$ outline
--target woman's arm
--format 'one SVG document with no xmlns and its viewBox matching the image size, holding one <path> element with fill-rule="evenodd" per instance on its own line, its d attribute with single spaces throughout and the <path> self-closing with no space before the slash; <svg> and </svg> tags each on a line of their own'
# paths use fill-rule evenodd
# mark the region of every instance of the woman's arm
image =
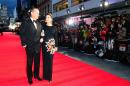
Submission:
<svg viewBox="0 0 130 86">
<path fill-rule="evenodd" d="M 54 39 L 55 37 L 55 46 L 58 47 L 58 33 L 57 28 L 53 28 L 55 29 Z"/>
</svg>

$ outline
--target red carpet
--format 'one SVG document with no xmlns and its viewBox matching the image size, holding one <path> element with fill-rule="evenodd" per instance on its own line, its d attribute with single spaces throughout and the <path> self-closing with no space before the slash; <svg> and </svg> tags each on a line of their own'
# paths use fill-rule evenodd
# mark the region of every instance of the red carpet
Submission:
<svg viewBox="0 0 130 86">
<path fill-rule="evenodd" d="M 69 57 L 59 53 L 56 53 L 54 58 L 53 75 L 53 80 L 51 84 L 44 80 L 42 81 L 33 80 L 34 82 L 32 86 L 130 86 L 130 82 L 124 79 L 118 77 L 102 70 L 93 66 L 87 64 L 73 59 Z M 0 36 L 0 86 L 29 86 L 28 82 L 27 81 L 25 68 L 26 64 L 26 58 L 24 49 L 21 46 L 20 41 L 18 36 L 14 35 L 11 33 L 4 33 L 4 36 Z M 41 70 L 40 72 L 42 72 Z"/>
</svg>

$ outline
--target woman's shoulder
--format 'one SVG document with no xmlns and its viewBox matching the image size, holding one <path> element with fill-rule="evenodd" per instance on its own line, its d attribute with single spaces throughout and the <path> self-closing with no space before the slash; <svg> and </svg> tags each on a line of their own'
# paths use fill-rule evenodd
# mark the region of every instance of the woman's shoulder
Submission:
<svg viewBox="0 0 130 86">
<path fill-rule="evenodd" d="M 43 27 L 41 28 L 46 29 L 51 29 L 56 30 L 56 27 L 54 26 L 47 26 L 46 24 L 41 26 Z"/>
<path fill-rule="evenodd" d="M 47 29 L 47 28 L 46 24 L 42 24 L 42 28 L 43 30 Z"/>
<path fill-rule="evenodd" d="M 56 30 L 57 30 L 57 27 L 55 26 L 52 27 Z"/>
<path fill-rule="evenodd" d="M 53 26 L 53 29 L 56 33 L 57 29 L 56 26 Z"/>
</svg>

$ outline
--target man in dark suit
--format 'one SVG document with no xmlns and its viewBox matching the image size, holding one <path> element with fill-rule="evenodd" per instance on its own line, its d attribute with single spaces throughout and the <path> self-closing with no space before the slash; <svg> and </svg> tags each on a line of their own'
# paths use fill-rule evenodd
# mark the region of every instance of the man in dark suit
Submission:
<svg viewBox="0 0 130 86">
<path fill-rule="evenodd" d="M 29 84 L 32 84 L 33 83 L 32 79 L 33 75 L 32 66 L 34 60 L 34 78 L 38 79 L 39 81 L 43 80 L 39 77 L 39 73 L 40 59 L 40 41 L 41 29 L 41 25 L 37 20 L 39 16 L 39 10 L 40 9 L 36 8 L 33 7 L 30 11 L 30 18 L 27 19 L 23 21 L 20 29 L 20 34 L 22 46 L 25 48 L 27 57 L 27 76 Z"/>
</svg>

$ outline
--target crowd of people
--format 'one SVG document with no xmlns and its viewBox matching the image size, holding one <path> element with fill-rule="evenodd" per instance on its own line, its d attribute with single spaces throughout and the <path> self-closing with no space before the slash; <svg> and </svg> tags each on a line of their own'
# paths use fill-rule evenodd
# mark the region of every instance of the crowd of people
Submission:
<svg viewBox="0 0 130 86">
<path fill-rule="evenodd" d="M 78 28 L 70 29 L 72 28 L 66 29 L 57 29 L 59 30 L 58 33 L 58 41 L 60 46 L 62 46 L 70 48 L 77 50 L 82 51 L 89 53 L 95 53 L 95 47 L 98 42 L 101 41 L 107 42 L 110 39 L 114 39 L 113 47 L 114 49 L 112 50 L 116 50 L 117 46 L 119 42 L 119 40 L 129 39 L 130 35 L 130 20 L 129 15 L 119 15 L 121 16 L 105 17 L 101 17 L 95 18 L 94 22 L 90 25 L 89 25 L 82 21 L 79 25 L 79 27 Z M 58 26 L 59 28 L 61 27 L 59 26 Z"/>
</svg>

